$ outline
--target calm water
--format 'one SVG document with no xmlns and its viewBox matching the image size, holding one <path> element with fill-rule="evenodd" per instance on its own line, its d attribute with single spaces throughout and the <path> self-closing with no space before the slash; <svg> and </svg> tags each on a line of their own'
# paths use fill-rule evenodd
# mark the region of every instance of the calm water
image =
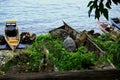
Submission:
<svg viewBox="0 0 120 80">
<path fill-rule="evenodd" d="M 62 20 L 63 20 L 75 29 L 78 30 L 85 30 L 83 29 L 89 30 L 93 29 L 97 32 L 101 32 L 97 24 L 97 20 L 94 19 L 94 15 L 93 12 L 90 19 L 88 16 L 88 10 L 87 5 L 89 1 L 90 0 L 0 0 L 0 34 L 4 34 L 4 24 L 6 20 L 12 19 L 17 20 L 20 31 L 20 32 L 24 32 L 27 31 L 32 32 L 38 34 L 45 33 L 52 29 L 60 26 L 63 25 Z M 120 5 L 118 6 L 113 5 L 112 8 L 114 9 L 110 10 L 110 17 L 120 17 Z M 104 19 L 103 17 L 102 19 Z"/>
</svg>

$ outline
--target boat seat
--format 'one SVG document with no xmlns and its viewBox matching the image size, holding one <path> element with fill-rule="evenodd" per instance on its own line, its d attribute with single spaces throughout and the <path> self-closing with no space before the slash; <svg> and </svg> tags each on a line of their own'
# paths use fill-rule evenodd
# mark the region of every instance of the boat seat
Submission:
<svg viewBox="0 0 120 80">
<path fill-rule="evenodd" d="M 17 40 L 9 40 L 9 42 L 11 45 L 15 45 L 19 43 L 19 41 Z"/>
</svg>

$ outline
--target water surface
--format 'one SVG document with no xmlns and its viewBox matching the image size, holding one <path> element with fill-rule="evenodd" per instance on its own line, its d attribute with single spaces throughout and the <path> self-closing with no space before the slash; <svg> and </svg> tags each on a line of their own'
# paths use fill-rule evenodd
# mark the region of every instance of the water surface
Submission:
<svg viewBox="0 0 120 80">
<path fill-rule="evenodd" d="M 20 30 L 20 32 L 32 32 L 38 34 L 45 33 L 49 31 L 50 30 L 63 25 L 62 20 L 63 20 L 75 29 L 78 30 L 89 30 L 93 29 L 97 32 L 101 32 L 97 24 L 97 20 L 94 19 L 94 14 L 93 12 L 90 18 L 88 16 L 88 10 L 87 5 L 90 0 L 0 0 L 0 34 L 4 34 L 4 24 L 6 20 L 12 19 L 17 20 L 18 25 Z M 111 10 L 110 11 L 110 17 L 120 17 L 120 5 L 117 6 L 113 5 Z M 103 16 L 102 19 L 104 19 Z"/>
</svg>

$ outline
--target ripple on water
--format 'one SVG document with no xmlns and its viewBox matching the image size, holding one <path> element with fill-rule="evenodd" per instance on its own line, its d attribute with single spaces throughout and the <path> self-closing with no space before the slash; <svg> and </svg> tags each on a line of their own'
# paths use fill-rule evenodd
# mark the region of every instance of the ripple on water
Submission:
<svg viewBox="0 0 120 80">
<path fill-rule="evenodd" d="M 34 32 L 37 34 L 44 32 L 48 32 L 47 30 L 54 28 L 59 27 L 63 25 L 62 20 L 63 20 L 67 23 L 72 27 L 77 30 L 81 30 L 85 29 L 88 30 L 93 29 L 97 31 L 97 32 L 101 32 L 101 31 L 98 27 L 97 22 L 98 21 L 94 19 L 94 13 L 91 14 L 91 18 L 88 17 L 88 10 L 87 5 L 89 1 L 90 0 L 11 0 L 0 0 L 0 34 L 3 34 L 4 30 L 4 26 L 5 20 L 10 19 L 14 19 L 18 21 L 18 25 L 21 33 L 27 30 L 29 32 Z M 117 6 L 113 5 L 111 10 L 110 11 L 110 17 L 118 17 L 120 16 L 119 11 L 120 13 L 120 6 Z M 104 19 L 106 18 L 101 18 Z M 78 27 L 79 26 L 81 27 Z"/>
</svg>

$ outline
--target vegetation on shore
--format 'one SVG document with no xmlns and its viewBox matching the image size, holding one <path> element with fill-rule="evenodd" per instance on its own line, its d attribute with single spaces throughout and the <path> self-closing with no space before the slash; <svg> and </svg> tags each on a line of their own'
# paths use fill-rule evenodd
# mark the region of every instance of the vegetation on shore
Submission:
<svg viewBox="0 0 120 80">
<path fill-rule="evenodd" d="M 106 33 L 108 34 L 105 34 L 101 36 L 98 38 L 94 39 L 94 41 L 102 50 L 106 51 L 107 55 L 106 53 L 107 56 L 111 55 L 111 58 L 109 58 L 112 62 L 117 68 L 120 68 L 120 35 L 116 35 L 118 36 L 115 38 L 110 37 L 113 35 Z"/>
<path fill-rule="evenodd" d="M 107 53 L 106 56 L 102 57 L 98 59 L 95 58 L 95 54 L 96 53 L 87 51 L 87 49 L 83 46 L 79 46 L 76 52 L 69 52 L 64 48 L 62 44 L 62 40 L 58 39 L 54 39 L 48 34 L 44 34 L 46 35 L 41 35 L 37 37 L 35 41 L 31 46 L 27 48 L 23 51 L 14 57 L 5 64 L 1 69 L 6 72 L 9 72 L 7 71 L 11 70 L 11 66 L 17 66 L 21 68 L 16 72 L 37 72 L 44 71 L 42 66 L 43 66 L 42 60 L 43 62 L 44 58 L 46 59 L 46 62 L 45 67 L 54 71 L 55 66 L 59 71 L 80 70 L 85 69 L 90 69 L 92 65 L 93 66 L 106 62 L 107 62 L 107 59 L 109 59 L 118 67 L 116 68 L 120 68 L 120 51 L 119 40 L 117 41 L 115 41 L 107 35 L 103 35 L 98 38 L 94 38 L 94 42 L 103 49 Z M 48 71 L 46 70 L 46 72 L 50 72 Z M 45 54 L 46 58 L 44 57 Z M 50 67 L 52 68 L 49 68 Z"/>
<path fill-rule="evenodd" d="M 23 53 L 19 56 L 15 57 L 11 60 L 7 62 L 3 68 L 3 70 L 7 72 L 9 70 L 10 66 L 17 65 L 27 65 L 26 69 L 29 70 L 26 72 L 31 72 L 38 71 L 40 70 L 41 62 L 41 61 L 43 58 L 45 51 L 44 53 L 44 48 L 48 49 L 49 53 L 48 55 L 47 53 L 47 59 L 48 61 L 52 61 L 53 64 L 54 62 L 54 67 L 55 65 L 58 69 L 58 70 L 62 71 L 69 70 L 75 70 L 86 69 L 90 67 L 91 66 L 95 65 L 95 57 L 93 53 L 94 52 L 88 52 L 85 48 L 84 46 L 79 47 L 77 52 L 69 52 L 66 50 L 65 49 L 62 45 L 62 41 L 58 39 L 54 39 L 48 34 L 46 35 L 42 35 L 38 36 L 34 43 L 33 42 L 32 46 L 27 48 L 24 52 L 25 55 L 26 53 L 26 56 L 20 57 Z"/>
</svg>

